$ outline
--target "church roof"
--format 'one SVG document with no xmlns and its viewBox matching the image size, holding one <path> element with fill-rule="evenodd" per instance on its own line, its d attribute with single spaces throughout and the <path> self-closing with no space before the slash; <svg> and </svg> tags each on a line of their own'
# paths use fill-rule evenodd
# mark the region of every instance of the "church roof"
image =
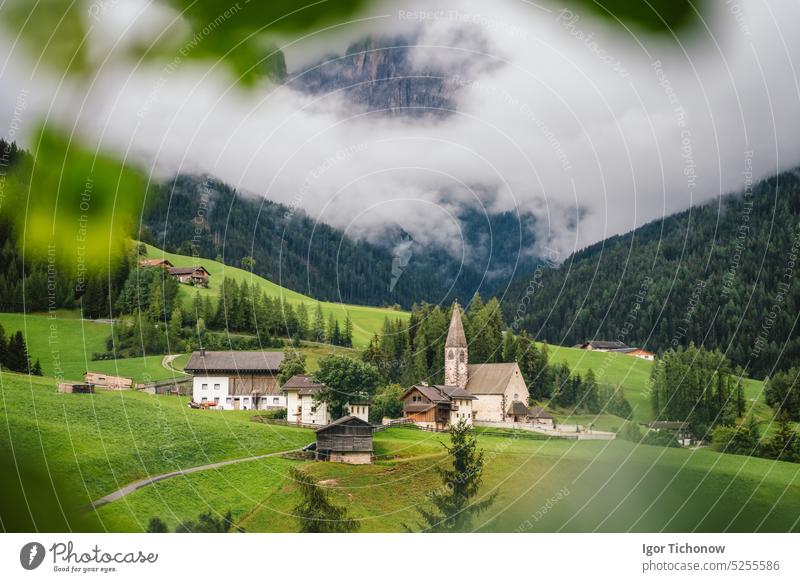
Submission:
<svg viewBox="0 0 800 582">
<path fill-rule="evenodd" d="M 476 364 L 468 366 L 468 380 L 466 388 L 471 394 L 495 395 L 504 393 L 514 374 L 519 372 L 519 366 L 515 363 L 494 363 L 490 364 Z"/>
<path fill-rule="evenodd" d="M 453 309 L 451 320 L 445 346 L 447 348 L 453 347 L 462 348 L 467 347 L 467 342 L 461 318 L 461 310 L 459 305 L 455 302 Z"/>
</svg>

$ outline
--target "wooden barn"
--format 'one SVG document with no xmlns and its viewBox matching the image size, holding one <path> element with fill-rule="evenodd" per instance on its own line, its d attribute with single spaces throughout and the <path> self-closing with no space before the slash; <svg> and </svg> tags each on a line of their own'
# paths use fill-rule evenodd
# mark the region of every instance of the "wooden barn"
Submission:
<svg viewBox="0 0 800 582">
<path fill-rule="evenodd" d="M 102 373 L 91 372 L 87 371 L 84 376 L 85 383 L 98 387 L 110 390 L 127 390 L 133 388 L 133 380 L 130 378 L 115 376 Z"/>
<path fill-rule="evenodd" d="M 159 259 L 141 259 L 138 263 L 140 267 L 159 267 L 163 269 L 167 270 L 173 267 L 173 264 L 169 260 L 165 259 Z"/>
<path fill-rule="evenodd" d="M 372 463 L 373 445 L 373 425 L 355 416 L 345 416 L 321 428 L 316 430 L 316 443 L 317 459 L 352 464 L 368 464 Z"/>
<path fill-rule="evenodd" d="M 63 393 L 94 393 L 94 388 L 92 385 L 84 383 L 77 383 L 63 382 L 58 384 L 58 392 Z"/>
<path fill-rule="evenodd" d="M 185 372 L 193 374 L 192 396 L 195 403 L 207 403 L 217 410 L 263 410 L 273 408 L 285 408 L 286 401 L 277 382 L 277 374 L 284 356 L 282 352 L 256 351 L 212 351 L 200 350 L 193 353 L 185 368 Z"/>
</svg>

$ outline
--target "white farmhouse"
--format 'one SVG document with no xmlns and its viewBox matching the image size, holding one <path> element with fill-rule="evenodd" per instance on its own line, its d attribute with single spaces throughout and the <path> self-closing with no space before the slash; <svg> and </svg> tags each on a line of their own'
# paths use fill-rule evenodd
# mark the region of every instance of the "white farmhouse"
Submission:
<svg viewBox="0 0 800 582">
<path fill-rule="evenodd" d="M 330 421 L 326 402 L 316 402 L 316 396 L 327 387 L 323 384 L 315 382 L 310 375 L 294 375 L 281 387 L 286 397 L 287 417 L 287 422 L 308 425 L 326 426 Z"/>
<path fill-rule="evenodd" d="M 277 373 L 284 356 L 282 352 L 250 351 L 206 351 L 202 349 L 194 352 L 184 370 L 193 375 L 193 385 L 192 389 L 193 401 L 220 410 L 262 410 L 286 407 L 286 398 L 280 391 L 277 381 Z"/>
</svg>

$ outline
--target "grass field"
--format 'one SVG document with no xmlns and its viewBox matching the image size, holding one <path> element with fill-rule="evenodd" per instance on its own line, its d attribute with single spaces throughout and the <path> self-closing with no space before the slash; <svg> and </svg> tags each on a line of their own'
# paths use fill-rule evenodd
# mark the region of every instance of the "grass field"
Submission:
<svg viewBox="0 0 800 582">
<path fill-rule="evenodd" d="M 36 474 L 46 474 L 54 483 L 65 504 L 75 507 L 81 506 L 130 482 L 150 475 L 221 460 L 296 448 L 313 441 L 312 431 L 253 423 L 247 411 L 226 413 L 193 410 L 186 407 L 186 398 L 150 395 L 131 391 L 115 392 L 98 391 L 94 394 L 58 394 L 53 378 L 39 378 L 3 372 L 0 381 L 0 424 L 0 452 L 12 451 L 17 462 Z"/>
<path fill-rule="evenodd" d="M 487 457 L 482 496 L 497 491 L 498 497 L 492 507 L 473 523 L 473 530 L 485 531 L 798 531 L 800 514 L 800 466 L 701 451 L 640 446 L 618 442 L 517 439 L 483 434 L 479 439 Z M 290 514 L 298 499 L 287 473 L 292 464 L 299 464 L 327 486 L 334 499 L 360 521 L 362 531 L 382 532 L 403 531 L 405 525 L 418 530 L 419 516 L 416 509 L 439 483 L 433 468 L 447 461 L 440 442 L 446 436 L 398 427 L 375 435 L 376 452 L 384 458 L 369 466 L 349 466 L 338 464 L 266 459 L 159 483 L 100 509 L 98 514 L 109 528 L 139 532 L 150 517 L 157 514 L 174 526 L 179 520 L 194 517 L 200 510 L 233 511 L 239 525 L 250 531 L 296 531 L 297 526 Z"/>
<path fill-rule="evenodd" d="M 482 531 L 797 531 L 800 514 L 800 465 L 714 453 L 710 451 L 637 446 L 623 441 L 577 441 L 523 438 L 481 430 L 478 438 L 487 458 L 482 495 L 498 491 L 496 503 L 472 525 Z M 93 395 L 57 395 L 52 380 L 4 373 L 0 379 L 2 398 L 0 408 L 0 452 L 13 451 L 17 466 L 5 472 L 4 484 L 16 469 L 27 491 L 46 486 L 40 495 L 56 493 L 64 515 L 123 485 L 150 474 L 227 459 L 296 448 L 313 440 L 312 431 L 250 422 L 248 412 L 212 412 L 187 409 L 185 399 L 128 392 L 99 392 Z M 297 525 L 290 514 L 298 495 L 287 476 L 289 467 L 297 464 L 327 485 L 337 503 L 345 505 L 366 531 L 402 531 L 404 524 L 417 528 L 417 508 L 438 483 L 434 467 L 448 461 L 441 443 L 446 435 L 399 427 L 375 434 L 376 463 L 358 466 L 270 458 L 238 464 L 171 479 L 144 488 L 89 514 L 95 518 L 90 528 L 113 531 L 142 531 L 150 517 L 159 516 L 173 526 L 204 511 L 232 511 L 239 525 L 250 531 L 294 531 Z M 12 487 L 2 503 L 16 499 Z M 40 507 L 51 507 L 44 498 Z"/>
<path fill-rule="evenodd" d="M 598 383 L 622 387 L 625 395 L 634 410 L 634 420 L 641 422 L 652 420 L 653 416 L 650 402 L 649 383 L 653 362 L 618 353 L 590 351 L 560 346 L 548 345 L 550 363 L 566 362 L 574 372 L 584 374 L 591 368 L 595 373 Z M 762 420 L 771 416 L 770 410 L 764 401 L 762 381 L 750 379 L 745 379 L 745 396 L 751 403 L 751 411 L 758 418 Z M 559 419 L 563 422 L 586 424 L 593 421 L 582 414 L 579 421 L 575 415 L 571 417 L 565 416 Z M 596 418 L 606 426 L 613 424 L 613 416 L 609 419 Z M 598 429 L 602 428 L 598 422 L 594 421 Z"/>
<path fill-rule="evenodd" d="M 202 297 L 210 296 L 216 300 L 224 277 L 234 278 L 239 282 L 247 281 L 249 285 L 256 285 L 273 297 L 280 297 L 286 302 L 295 306 L 304 303 L 312 315 L 318 302 L 312 298 L 285 288 L 273 282 L 239 268 L 228 266 L 210 259 L 199 259 L 165 252 L 147 244 L 148 258 L 166 258 L 176 266 L 189 266 L 200 263 L 210 274 L 209 289 L 203 289 L 181 284 L 180 295 L 184 304 L 189 305 L 197 288 Z M 366 346 L 373 334 L 380 331 L 385 317 L 406 319 L 411 315 L 407 312 L 382 308 L 327 302 L 320 302 L 326 321 L 330 313 L 343 325 L 347 313 L 353 322 L 353 342 L 355 346 Z"/>
</svg>

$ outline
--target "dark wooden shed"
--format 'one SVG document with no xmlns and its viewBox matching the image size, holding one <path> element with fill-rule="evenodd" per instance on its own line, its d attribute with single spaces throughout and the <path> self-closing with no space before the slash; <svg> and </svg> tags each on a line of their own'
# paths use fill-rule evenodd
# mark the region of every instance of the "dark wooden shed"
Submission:
<svg viewBox="0 0 800 582">
<path fill-rule="evenodd" d="M 373 425 L 355 416 L 345 416 L 316 431 L 316 447 L 318 459 L 355 464 L 368 464 L 372 462 L 373 442 Z"/>
</svg>

